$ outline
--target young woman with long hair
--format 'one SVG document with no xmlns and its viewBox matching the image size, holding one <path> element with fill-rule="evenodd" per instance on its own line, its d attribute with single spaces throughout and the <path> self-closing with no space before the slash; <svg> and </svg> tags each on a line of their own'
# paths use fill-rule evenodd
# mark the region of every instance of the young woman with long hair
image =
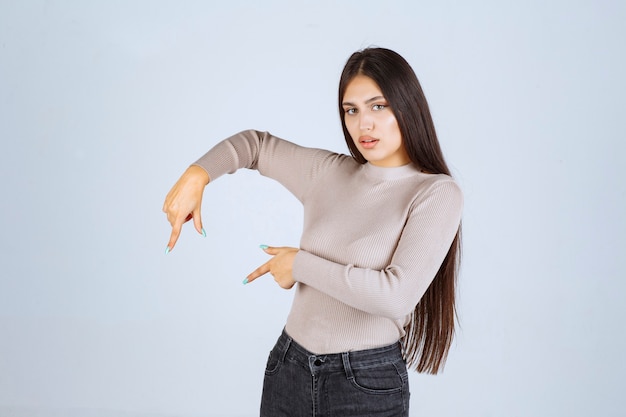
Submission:
<svg viewBox="0 0 626 417">
<path fill-rule="evenodd" d="M 248 283 L 269 272 L 283 289 L 297 288 L 284 330 L 267 359 L 260 416 L 408 416 L 409 394 L 407 367 L 436 375 L 443 368 L 454 333 L 455 317 L 455 288 L 460 256 L 460 225 L 463 200 L 461 189 L 451 177 L 438 142 L 428 105 L 416 75 L 402 56 L 385 48 L 368 48 L 354 53 L 348 60 L 340 77 L 338 96 L 339 113 L 350 156 L 317 149 L 301 147 L 267 133 L 248 129 L 219 143 L 188 168 L 168 194 L 163 209 L 173 229 L 166 251 L 173 249 L 184 222 L 193 219 L 197 232 L 203 233 L 200 211 L 203 190 L 210 181 L 241 168 L 253 169 L 282 183 L 304 206 L 304 226 L 299 248 L 261 246 L 272 258 L 249 275 L 243 283 Z"/>
</svg>

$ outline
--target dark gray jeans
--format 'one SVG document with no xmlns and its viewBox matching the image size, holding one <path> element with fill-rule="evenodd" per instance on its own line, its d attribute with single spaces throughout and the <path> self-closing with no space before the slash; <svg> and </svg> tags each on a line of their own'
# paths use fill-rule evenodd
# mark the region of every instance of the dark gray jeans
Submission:
<svg viewBox="0 0 626 417">
<path fill-rule="evenodd" d="M 284 330 L 271 352 L 266 367 L 261 406 L 261 417 L 354 417 L 358 416 L 379 417 L 407 417 L 409 405 L 408 375 L 399 344 L 367 350 L 325 355 L 314 355 L 295 342 Z"/>
</svg>

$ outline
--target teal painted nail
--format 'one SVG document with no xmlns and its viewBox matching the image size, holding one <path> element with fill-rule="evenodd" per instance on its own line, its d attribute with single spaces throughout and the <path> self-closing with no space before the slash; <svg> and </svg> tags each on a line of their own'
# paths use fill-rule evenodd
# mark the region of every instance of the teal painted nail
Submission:
<svg viewBox="0 0 626 417">
<path fill-rule="evenodd" d="M 167 245 L 165 252 L 166 256 L 171 250 L 172 249 L 168 246 Z"/>
<path fill-rule="evenodd" d="M 245 278 L 243 281 L 243 285 L 246 285 L 248 282 L 248 278 Z"/>
<path fill-rule="evenodd" d="M 270 247 L 267 245 L 263 244 L 262 243 L 259 247 L 264 250 L 268 249 Z"/>
<path fill-rule="evenodd" d="M 207 235 L 206 232 L 204 228 L 203 227 L 201 231 L 203 236 L 204 237 L 208 236 Z"/>
</svg>

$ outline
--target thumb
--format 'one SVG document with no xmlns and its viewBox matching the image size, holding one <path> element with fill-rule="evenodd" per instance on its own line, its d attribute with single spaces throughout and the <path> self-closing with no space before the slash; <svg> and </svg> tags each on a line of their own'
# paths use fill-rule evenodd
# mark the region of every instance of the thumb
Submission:
<svg viewBox="0 0 626 417">
<path fill-rule="evenodd" d="M 192 212 L 193 222 L 194 220 L 194 226 L 197 231 L 205 237 L 206 237 L 206 233 L 202 225 L 201 214 L 200 209 L 197 209 Z"/>
<path fill-rule="evenodd" d="M 279 248 L 273 247 L 263 244 L 259 246 L 264 252 L 270 255 L 275 255 L 279 253 Z"/>
</svg>

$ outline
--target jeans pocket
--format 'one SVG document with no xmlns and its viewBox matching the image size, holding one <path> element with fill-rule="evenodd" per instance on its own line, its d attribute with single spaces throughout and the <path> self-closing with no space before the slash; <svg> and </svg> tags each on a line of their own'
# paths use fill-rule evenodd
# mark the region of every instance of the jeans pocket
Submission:
<svg viewBox="0 0 626 417">
<path fill-rule="evenodd" d="M 402 391 L 407 380 L 408 376 L 404 362 L 387 362 L 378 365 L 352 369 L 353 376 L 349 378 L 353 386 L 362 391 L 369 394 L 390 394 Z"/>
<path fill-rule="evenodd" d="M 270 376 L 275 374 L 278 372 L 281 363 L 280 360 L 279 352 L 276 352 L 275 349 L 272 349 L 269 354 L 268 359 L 266 364 L 265 373 L 266 376 Z"/>
</svg>

